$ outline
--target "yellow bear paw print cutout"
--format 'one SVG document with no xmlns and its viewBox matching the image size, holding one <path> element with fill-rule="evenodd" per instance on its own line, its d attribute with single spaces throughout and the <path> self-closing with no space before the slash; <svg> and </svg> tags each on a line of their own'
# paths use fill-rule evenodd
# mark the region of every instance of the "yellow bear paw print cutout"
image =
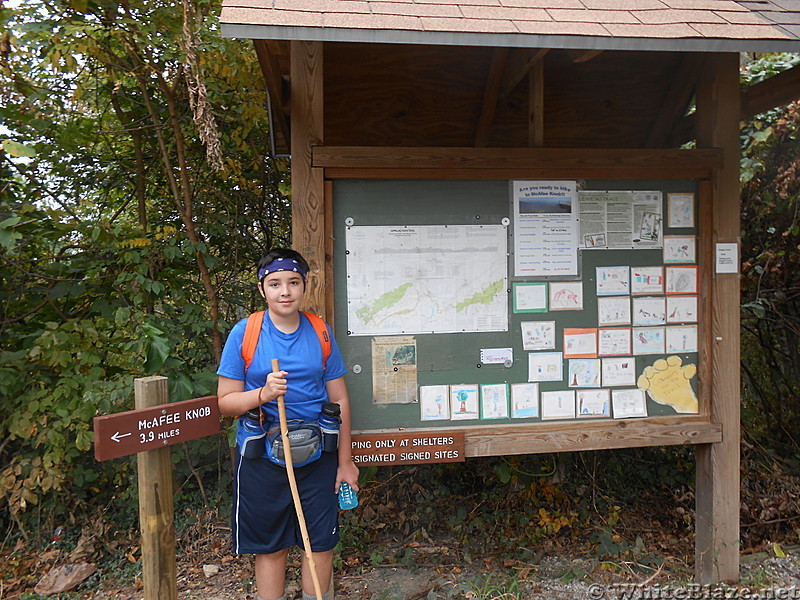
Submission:
<svg viewBox="0 0 800 600">
<path fill-rule="evenodd" d="M 638 388 L 646 391 L 652 400 L 658 403 L 672 407 L 677 413 L 690 414 L 697 414 L 699 410 L 698 400 L 691 386 L 690 381 L 696 374 L 697 369 L 695 365 L 682 366 L 682 359 L 677 356 L 671 356 L 666 359 L 660 359 L 655 362 L 652 367 L 646 367 L 637 381 Z"/>
</svg>

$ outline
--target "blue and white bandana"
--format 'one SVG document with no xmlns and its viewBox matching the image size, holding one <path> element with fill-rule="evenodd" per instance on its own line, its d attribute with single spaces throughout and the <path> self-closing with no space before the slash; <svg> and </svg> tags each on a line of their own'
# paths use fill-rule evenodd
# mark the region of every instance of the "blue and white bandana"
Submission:
<svg viewBox="0 0 800 600">
<path fill-rule="evenodd" d="M 291 271 L 298 272 L 301 276 L 305 278 L 306 272 L 296 260 L 288 258 L 276 258 L 258 271 L 258 280 L 260 281 L 268 274 L 280 271 Z"/>
</svg>

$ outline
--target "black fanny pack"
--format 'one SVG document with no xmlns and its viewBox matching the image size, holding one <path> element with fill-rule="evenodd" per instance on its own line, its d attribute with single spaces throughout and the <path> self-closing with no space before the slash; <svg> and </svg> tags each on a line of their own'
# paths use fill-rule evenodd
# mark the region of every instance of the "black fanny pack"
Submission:
<svg viewBox="0 0 800 600">
<path fill-rule="evenodd" d="M 239 446 L 240 455 L 245 458 L 256 459 L 265 457 L 275 464 L 286 467 L 285 449 L 279 425 L 273 422 L 262 424 L 259 419 L 260 415 L 249 412 L 241 417 L 243 425 L 237 434 L 237 442 Z M 293 466 L 303 466 L 317 460 L 325 449 L 323 442 L 323 433 L 318 421 L 289 420 L 287 424 L 289 442 Z M 335 451 L 336 447 L 332 445 L 331 451 Z"/>
<path fill-rule="evenodd" d="M 288 421 L 288 436 L 293 466 L 300 467 L 315 461 L 322 455 L 322 436 L 318 422 L 305 422 L 299 421 Z M 276 426 L 266 432 L 266 454 L 268 459 L 275 464 L 282 466 L 286 465 L 284 445 L 280 427 Z"/>
</svg>

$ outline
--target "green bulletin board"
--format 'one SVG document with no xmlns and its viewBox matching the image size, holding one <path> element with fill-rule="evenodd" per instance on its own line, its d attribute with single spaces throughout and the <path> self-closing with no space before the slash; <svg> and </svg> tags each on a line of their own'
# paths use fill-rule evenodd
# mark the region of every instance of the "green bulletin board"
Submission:
<svg viewBox="0 0 800 600">
<path fill-rule="evenodd" d="M 558 362 L 556 353 L 562 353 L 561 379 L 537 381 L 539 399 L 549 393 L 548 407 L 554 407 L 553 392 L 581 392 L 587 407 L 608 389 L 609 407 L 606 416 L 575 416 L 570 419 L 618 418 L 611 403 L 612 390 L 637 389 L 635 384 L 570 388 L 585 371 L 577 361 L 570 372 L 571 359 L 564 356 L 565 330 L 582 340 L 582 330 L 599 330 L 598 301 L 606 318 L 618 299 L 627 297 L 631 310 L 647 316 L 660 306 L 674 308 L 697 298 L 697 293 L 668 294 L 665 286 L 668 267 L 672 281 L 691 276 L 697 281 L 696 244 L 696 188 L 693 181 L 578 181 L 578 191 L 653 191 L 661 193 L 661 245 L 646 249 L 584 249 L 578 252 L 578 276 L 515 277 L 513 185 L 508 181 L 381 181 L 343 180 L 334 182 L 334 265 L 336 338 L 348 369 L 346 380 L 351 400 L 354 431 L 406 428 L 459 427 L 542 421 L 541 398 L 534 410 L 511 409 L 511 385 L 528 383 L 530 372 Z M 429 227 L 440 232 L 452 231 L 486 233 L 496 240 L 498 230 L 505 236 L 507 256 L 479 263 L 476 278 L 487 278 L 486 290 L 498 291 L 489 271 L 508 274 L 501 291 L 506 308 L 507 330 L 460 331 L 355 335 L 348 321 L 365 282 L 347 268 L 355 263 L 347 248 L 359 249 L 361 259 L 399 271 L 414 264 L 413 256 L 376 254 L 363 258 L 369 242 L 357 236 L 382 228 Z M 686 374 L 684 394 L 696 396 L 696 377 L 687 365 L 697 365 L 697 309 L 692 317 L 649 326 L 670 335 L 674 351 L 635 355 L 622 353 L 616 362 L 634 370 L 636 379 L 656 362 L 670 358 L 669 369 Z M 380 342 L 391 344 L 393 337 L 401 340 L 387 365 L 387 379 L 416 376 L 412 393 L 380 398 L 373 393 L 373 356 L 389 356 Z M 641 294 L 598 295 L 597 280 L 615 277 L 615 267 L 624 267 L 631 278 L 662 272 L 662 287 L 639 287 Z M 478 401 L 477 410 L 460 413 L 471 394 L 489 384 L 508 384 L 508 417 L 480 418 L 494 414 Z M 430 393 L 445 390 L 451 419 L 422 420 L 419 392 Z M 549 327 L 554 324 L 554 348 L 524 349 L 523 333 Z M 660 404 L 643 392 L 647 416 L 677 414 L 673 405 Z M 695 342 L 682 343 L 692 351 L 679 353 L 674 347 L 694 328 Z M 630 330 L 632 338 L 641 328 L 621 322 L 602 329 Z M 450 267 L 433 253 L 422 268 Z M 563 309 L 582 292 L 582 306 L 579 310 Z M 391 298 L 370 308 L 377 314 L 392 302 Z M 465 296 L 466 301 L 482 302 L 480 293 Z M 664 242 L 670 244 L 670 255 L 665 263 Z M 688 241 L 695 245 L 687 251 L 681 244 Z M 511 348 L 512 362 L 504 354 Z M 501 388 L 485 388 L 489 393 Z"/>
</svg>

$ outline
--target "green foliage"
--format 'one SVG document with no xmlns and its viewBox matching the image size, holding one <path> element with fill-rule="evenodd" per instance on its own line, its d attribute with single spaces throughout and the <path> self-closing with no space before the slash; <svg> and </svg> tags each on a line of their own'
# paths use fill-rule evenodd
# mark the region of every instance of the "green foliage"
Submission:
<svg viewBox="0 0 800 600">
<path fill-rule="evenodd" d="M 741 70 L 740 77 L 742 84 L 747 85 L 753 85 L 800 64 L 800 54 L 788 53 L 769 53 L 761 56 L 747 63 Z"/>
<path fill-rule="evenodd" d="M 786 400 L 800 395 L 800 345 L 800 222 L 799 218 L 800 180 L 798 176 L 800 149 L 800 110 L 796 103 L 757 116 L 745 123 L 742 129 L 743 153 L 741 167 L 742 193 L 742 312 L 743 422 L 747 435 L 786 456 L 797 452 L 800 428 L 795 404 Z M 800 55 L 766 55 L 751 63 L 743 72 L 743 80 L 750 84 L 800 63 Z"/>
<path fill-rule="evenodd" d="M 763 566 L 759 566 L 759 567 L 745 574 L 741 581 L 742 585 L 757 589 L 765 588 L 770 583 L 771 579 L 769 571 Z"/>
<path fill-rule="evenodd" d="M 200 0 L 192 4 L 196 12 L 183 14 L 181 4 L 137 0 L 124 3 L 32 0 L 0 11 L 0 17 L 11 51 L 0 57 L 0 120 L 4 126 L 0 158 L 0 394 L 5 407 L 0 420 L 0 503 L 20 535 L 37 526 L 47 531 L 55 521 L 80 517 L 113 500 L 124 520 L 132 511 L 131 460 L 96 462 L 92 455 L 93 417 L 133 408 L 133 378 L 154 374 L 169 376 L 172 401 L 214 393 L 214 369 L 225 330 L 255 304 L 251 267 L 268 246 L 285 242 L 288 231 L 287 166 L 263 157 L 268 131 L 265 95 L 250 45 L 219 37 L 219 2 Z M 229 482 L 227 445 L 212 438 L 176 449 L 179 496 L 214 501 Z M 201 79 L 214 122 L 195 122 L 189 95 Z M 215 140 L 200 137 L 200 130 L 214 128 L 223 158 L 220 169 L 209 166 L 207 155 Z M 194 24 L 195 39 L 184 38 L 183 18 Z M 190 63 L 186 49 L 194 43 L 199 60 Z"/>
<path fill-rule="evenodd" d="M 511 577 L 492 576 L 491 574 L 485 578 L 476 578 L 475 580 L 467 582 L 466 587 L 468 587 L 470 593 L 464 597 L 473 598 L 476 600 L 516 600 L 522 597 L 518 581 Z"/>
<path fill-rule="evenodd" d="M 548 456 L 520 456 L 471 459 L 464 465 L 424 465 L 402 468 L 381 468 L 373 479 L 363 484 L 363 510 L 351 511 L 344 532 L 356 527 L 359 534 L 358 547 L 382 542 L 389 534 L 421 543 L 443 534 L 483 554 L 499 552 L 511 557 L 526 552 L 547 537 L 573 538 L 580 535 L 588 519 L 579 515 L 576 504 L 563 486 L 555 485 L 546 474 L 553 472 L 553 458 Z M 393 515 L 391 532 L 383 525 L 381 515 Z M 396 561 L 414 559 L 406 553 L 391 559 Z M 502 482 L 497 472 L 508 474 L 508 478 Z"/>
<path fill-rule="evenodd" d="M 585 570 L 579 567 L 574 567 L 567 570 L 560 578 L 562 583 L 566 584 L 570 583 L 574 581 L 579 581 L 584 579 L 589 574 Z"/>
</svg>

